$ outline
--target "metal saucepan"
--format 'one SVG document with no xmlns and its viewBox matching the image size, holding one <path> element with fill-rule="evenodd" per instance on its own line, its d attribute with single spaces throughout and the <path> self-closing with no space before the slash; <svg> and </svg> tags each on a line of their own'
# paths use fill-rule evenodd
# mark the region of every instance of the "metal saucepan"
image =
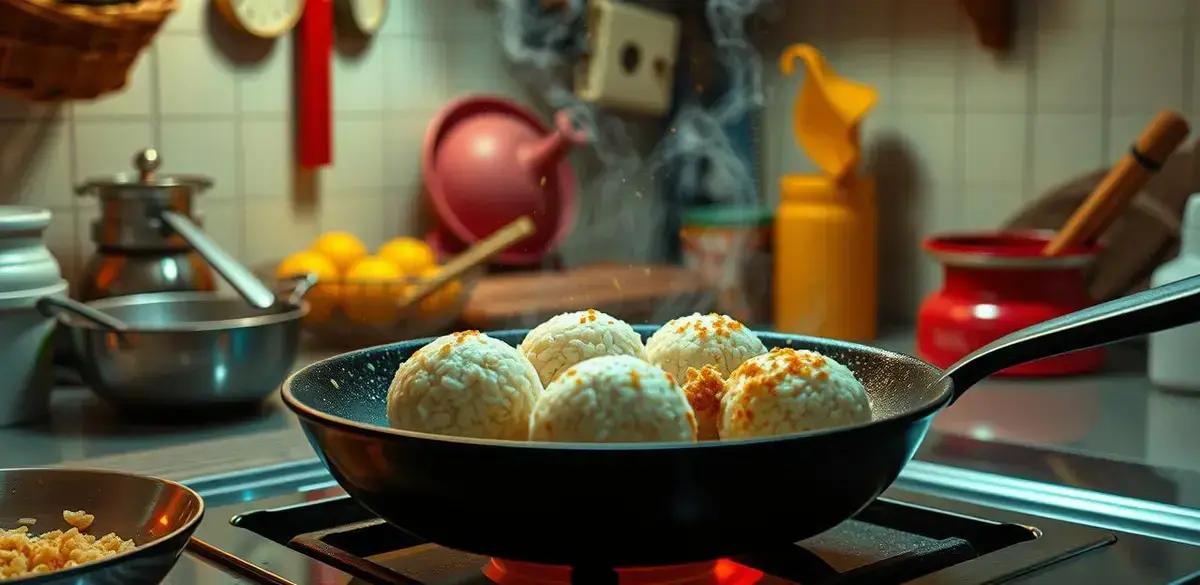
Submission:
<svg viewBox="0 0 1200 585">
<path fill-rule="evenodd" d="M 0 527 L 15 528 L 23 517 L 38 521 L 29 530 L 38 535 L 51 530 L 68 528 L 62 517 L 63 510 L 83 510 L 96 517 L 88 532 L 98 536 L 113 532 L 120 537 L 133 540 L 137 548 L 105 559 L 50 573 L 4 581 L 8 583 L 24 585 L 147 585 L 161 582 L 173 566 L 202 518 L 204 505 L 200 495 L 183 485 L 167 480 L 103 470 L 56 468 L 25 468 L 21 469 L 0 469 Z"/>
<path fill-rule="evenodd" d="M 123 296 L 93 301 L 85 305 L 61 299 L 39 303 L 39 309 L 56 313 L 69 336 L 84 381 L 101 396 L 118 406 L 137 409 L 250 404 L 261 400 L 276 389 L 290 371 L 299 349 L 301 320 L 309 308 L 301 299 L 305 281 L 290 300 L 278 302 L 266 309 L 254 308 L 239 298 L 225 298 L 209 292 L 164 292 Z"/>
<path fill-rule="evenodd" d="M 874 416 L 871 422 L 854 426 L 766 438 L 692 443 L 578 444 L 484 440 L 425 434 L 388 428 L 384 400 L 395 368 L 428 340 L 411 341 L 347 353 L 309 366 L 292 375 L 283 387 L 283 400 L 297 413 L 308 436 L 339 484 L 357 501 L 381 517 L 416 534 L 449 547 L 511 559 L 589 567 L 630 566 L 694 561 L 749 552 L 798 541 L 834 526 L 862 509 L 892 483 L 917 449 L 935 415 L 981 378 L 1016 364 L 1200 320 L 1200 276 L 1046 321 L 995 341 L 945 371 L 912 357 L 856 343 L 773 333 L 759 334 L 765 345 L 813 349 L 828 354 L 851 368 L 869 391 Z M 490 334 L 516 346 L 526 330 Z M 639 327 L 644 336 L 655 328 Z"/>
</svg>

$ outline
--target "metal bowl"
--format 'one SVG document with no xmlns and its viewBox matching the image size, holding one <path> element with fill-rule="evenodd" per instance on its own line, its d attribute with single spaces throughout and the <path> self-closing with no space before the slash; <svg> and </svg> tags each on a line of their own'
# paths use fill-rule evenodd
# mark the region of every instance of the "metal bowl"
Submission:
<svg viewBox="0 0 1200 585">
<path fill-rule="evenodd" d="M 0 469 L 0 527 L 14 528 L 22 518 L 32 518 L 38 521 L 29 531 L 38 534 L 51 530 L 68 528 L 62 517 L 63 509 L 84 510 L 96 518 L 88 532 L 99 536 L 111 532 L 134 541 L 138 548 L 111 557 L 55 572 L 9 580 L 4 583 L 27 585 L 69 584 L 74 585 L 134 585 L 159 583 L 172 568 L 202 518 L 204 507 L 201 497 L 191 489 L 172 481 L 111 471 L 87 469 L 27 468 L 23 469 Z"/>
<path fill-rule="evenodd" d="M 167 292 L 123 296 L 94 301 L 87 304 L 125 322 L 130 330 L 119 333 L 72 315 L 62 315 L 61 320 L 68 330 L 83 380 L 105 399 L 119 406 L 141 409 L 149 408 L 235 405 L 258 402 L 277 389 L 290 370 L 298 352 L 301 320 L 308 312 L 308 305 L 281 303 L 269 309 L 255 309 L 239 298 L 226 298 L 203 292 Z"/>
</svg>

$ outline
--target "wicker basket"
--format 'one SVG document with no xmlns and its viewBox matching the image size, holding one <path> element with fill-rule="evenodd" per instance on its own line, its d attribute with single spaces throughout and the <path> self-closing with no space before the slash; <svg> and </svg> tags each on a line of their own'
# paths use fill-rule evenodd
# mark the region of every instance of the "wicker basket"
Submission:
<svg viewBox="0 0 1200 585">
<path fill-rule="evenodd" d="M 169 14 L 175 10 L 177 0 L 138 0 L 122 4 L 95 6 L 68 3 L 57 0 L 0 0 L 0 93 L 34 101 L 50 101 L 70 99 L 90 99 L 125 86 L 129 71 L 142 49 L 147 46 Z"/>
</svg>

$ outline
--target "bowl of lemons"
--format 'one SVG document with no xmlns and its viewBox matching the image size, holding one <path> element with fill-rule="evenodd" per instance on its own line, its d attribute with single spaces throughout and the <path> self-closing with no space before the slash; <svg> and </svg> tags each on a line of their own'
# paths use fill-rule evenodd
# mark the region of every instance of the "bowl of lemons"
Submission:
<svg viewBox="0 0 1200 585">
<path fill-rule="evenodd" d="M 317 282 L 305 296 L 312 309 L 303 322 L 304 329 L 326 344 L 343 347 L 358 347 L 438 334 L 449 330 L 460 315 L 478 272 L 469 272 L 444 284 L 419 302 L 407 307 L 401 302 L 423 281 L 436 275 L 440 269 L 434 251 L 421 240 L 409 237 L 397 237 L 383 244 L 374 253 L 355 235 L 343 231 L 330 231 L 319 236 L 309 248 L 287 256 L 277 267 L 275 277 L 282 284 L 305 274 L 315 275 Z"/>
</svg>

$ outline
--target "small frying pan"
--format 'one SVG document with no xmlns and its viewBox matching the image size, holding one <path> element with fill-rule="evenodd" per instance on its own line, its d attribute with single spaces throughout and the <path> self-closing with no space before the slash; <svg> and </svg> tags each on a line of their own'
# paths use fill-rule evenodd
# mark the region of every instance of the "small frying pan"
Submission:
<svg viewBox="0 0 1200 585">
<path fill-rule="evenodd" d="M 751 552 L 795 542 L 821 532 L 856 514 L 891 484 L 915 452 L 936 414 L 980 379 L 1015 364 L 1200 321 L 1200 276 L 1101 304 L 1021 330 L 974 352 L 945 371 L 912 357 L 864 345 L 826 339 L 760 332 L 765 345 L 813 349 L 831 356 L 851 368 L 869 391 L 874 420 L 849 427 L 763 438 L 695 443 L 578 444 L 484 440 L 425 434 L 387 428 L 385 397 L 395 368 L 429 340 L 410 341 L 348 353 L 310 365 L 294 374 L 283 386 L 283 399 L 298 415 L 309 438 L 339 484 L 362 505 L 383 518 L 419 536 L 450 547 L 508 559 L 595 568 L 680 563 Z M 527 331 L 494 332 L 490 334 L 516 346 Z M 656 328 L 642 326 L 638 332 L 648 336 Z"/>
</svg>

